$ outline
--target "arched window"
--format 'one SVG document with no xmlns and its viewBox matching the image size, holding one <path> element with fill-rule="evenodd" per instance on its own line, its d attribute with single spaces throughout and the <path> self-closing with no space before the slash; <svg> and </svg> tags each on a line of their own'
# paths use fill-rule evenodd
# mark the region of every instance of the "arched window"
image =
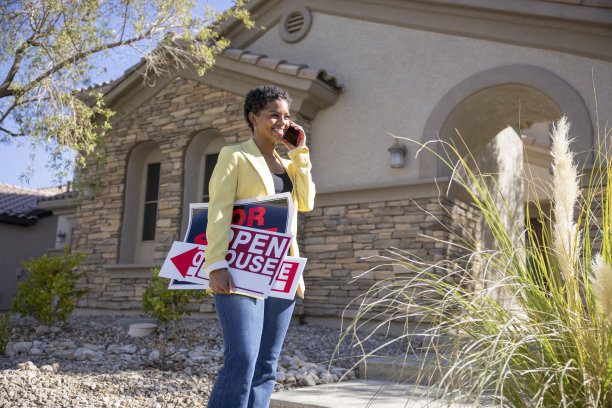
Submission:
<svg viewBox="0 0 612 408">
<path fill-rule="evenodd" d="M 202 179 L 202 187 L 201 202 L 208 202 L 210 193 L 209 188 L 209 184 L 213 171 L 218 159 L 219 153 L 206 153 L 202 155 L 201 160 L 201 169 L 198 174 L 203 176 Z"/>
<path fill-rule="evenodd" d="M 154 158 L 153 162 L 148 162 L 147 164 L 145 184 L 143 214 L 140 218 L 142 225 L 140 229 L 142 233 L 141 237 L 142 241 L 154 241 L 155 237 L 158 205 L 159 191 L 160 169 L 161 163 Z"/>
<path fill-rule="evenodd" d="M 159 190 L 161 171 L 161 155 L 159 147 L 153 142 L 146 142 L 135 148 L 128 161 L 126 185 L 119 262 L 124 263 L 144 264 L 152 262 L 155 245 Z"/>
<path fill-rule="evenodd" d="M 217 161 L 219 151 L 226 144 L 224 136 L 218 130 L 210 129 L 197 134 L 188 145 L 185 156 L 183 206 L 183 214 L 181 226 L 181 239 L 186 232 L 189 219 L 189 203 L 207 202 L 209 197 L 208 184 Z"/>
</svg>

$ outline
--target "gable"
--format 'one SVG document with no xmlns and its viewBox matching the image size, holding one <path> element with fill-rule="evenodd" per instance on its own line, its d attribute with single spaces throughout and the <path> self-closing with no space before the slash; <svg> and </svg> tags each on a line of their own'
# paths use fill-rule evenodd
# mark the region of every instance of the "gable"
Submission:
<svg viewBox="0 0 612 408">
<path fill-rule="evenodd" d="M 141 62 L 127 71 L 125 75 L 106 87 L 105 96 L 107 103 L 118 113 L 118 117 L 129 115 L 140 106 L 155 96 L 177 78 L 189 79 L 212 87 L 219 90 L 231 92 L 238 95 L 243 95 L 251 89 L 259 85 L 269 83 L 282 87 L 288 91 L 292 97 L 292 110 L 311 120 L 318 111 L 334 104 L 343 87 L 335 77 L 328 75 L 324 69 L 312 68 L 304 64 L 293 64 L 279 58 L 269 58 L 263 54 L 253 54 L 247 51 L 238 49 L 228 49 L 216 57 L 216 64 L 201 77 L 192 66 L 179 71 L 175 71 L 165 76 L 152 78 L 149 82 L 154 83 L 153 87 L 144 83 L 142 77 L 145 62 Z"/>
</svg>

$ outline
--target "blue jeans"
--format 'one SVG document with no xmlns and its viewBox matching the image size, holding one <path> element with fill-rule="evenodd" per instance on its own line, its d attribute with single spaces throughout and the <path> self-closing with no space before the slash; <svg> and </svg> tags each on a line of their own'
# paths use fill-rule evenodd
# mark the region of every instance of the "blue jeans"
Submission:
<svg viewBox="0 0 612 408">
<path fill-rule="evenodd" d="M 291 318 L 295 301 L 275 298 L 259 299 L 241 295 L 215 295 L 215 305 L 222 332 L 224 348 L 223 366 L 220 370 L 209 399 L 208 408 L 267 408 L 275 385 L 277 364 L 281 349 Z"/>
</svg>

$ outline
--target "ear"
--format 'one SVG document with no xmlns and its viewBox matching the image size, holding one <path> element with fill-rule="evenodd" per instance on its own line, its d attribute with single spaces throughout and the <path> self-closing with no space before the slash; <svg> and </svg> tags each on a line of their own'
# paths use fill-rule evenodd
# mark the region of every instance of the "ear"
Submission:
<svg viewBox="0 0 612 408">
<path fill-rule="evenodd" d="M 256 116 L 253 112 L 249 112 L 248 115 L 249 120 L 254 127 L 255 125 L 257 116 L 256 118 Z"/>
</svg>

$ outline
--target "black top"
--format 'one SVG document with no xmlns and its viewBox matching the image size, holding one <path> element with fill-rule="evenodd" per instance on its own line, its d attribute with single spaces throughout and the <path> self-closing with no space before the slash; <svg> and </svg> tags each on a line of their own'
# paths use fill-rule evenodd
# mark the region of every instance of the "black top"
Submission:
<svg viewBox="0 0 612 408">
<path fill-rule="evenodd" d="M 284 173 L 278 174 L 272 173 L 273 182 L 274 182 L 275 193 L 277 194 L 287 192 L 291 192 L 293 188 L 292 182 L 287 172 L 282 172 Z"/>
</svg>

